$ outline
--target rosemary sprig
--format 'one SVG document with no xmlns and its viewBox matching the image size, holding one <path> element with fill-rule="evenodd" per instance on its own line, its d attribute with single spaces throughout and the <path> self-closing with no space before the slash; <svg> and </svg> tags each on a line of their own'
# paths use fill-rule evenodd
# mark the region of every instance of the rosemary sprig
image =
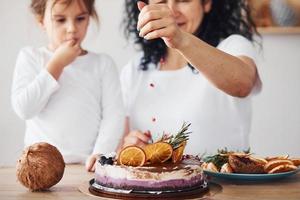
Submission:
<svg viewBox="0 0 300 200">
<path fill-rule="evenodd" d="M 174 150 L 180 147 L 181 143 L 188 140 L 189 138 L 189 134 L 192 132 L 187 132 L 188 129 L 191 124 L 192 123 L 186 124 L 188 123 L 184 122 L 181 128 L 175 135 L 171 135 L 168 139 L 169 139 L 168 143 L 172 146 Z"/>
<path fill-rule="evenodd" d="M 222 154 L 218 154 L 220 153 L 210 156 L 207 156 L 202 160 L 207 163 L 208 163 L 212 162 L 218 169 L 219 171 L 220 169 L 224 164 L 228 162 L 228 155 Z"/>
<path fill-rule="evenodd" d="M 217 167 L 219 171 L 223 165 L 228 162 L 228 157 L 230 154 L 238 152 L 239 151 L 233 152 L 235 151 L 229 151 L 226 147 L 223 149 L 218 149 L 217 154 L 211 156 L 207 156 L 203 158 L 203 161 L 207 163 L 211 162 L 215 164 L 216 168 Z M 246 149 L 248 150 L 242 151 L 246 154 L 249 154 L 250 152 L 250 148 Z"/>
</svg>

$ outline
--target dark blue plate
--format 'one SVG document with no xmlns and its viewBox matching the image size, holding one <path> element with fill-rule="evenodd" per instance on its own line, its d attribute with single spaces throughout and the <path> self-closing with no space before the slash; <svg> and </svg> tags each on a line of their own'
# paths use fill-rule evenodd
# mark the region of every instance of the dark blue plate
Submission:
<svg viewBox="0 0 300 200">
<path fill-rule="evenodd" d="M 278 179 L 286 178 L 299 172 L 300 170 L 300 166 L 298 169 L 291 171 L 282 173 L 266 174 L 246 174 L 228 173 L 223 173 L 213 172 L 205 170 L 204 171 L 205 174 L 214 178 L 226 180 L 246 181 L 268 181 Z"/>
</svg>

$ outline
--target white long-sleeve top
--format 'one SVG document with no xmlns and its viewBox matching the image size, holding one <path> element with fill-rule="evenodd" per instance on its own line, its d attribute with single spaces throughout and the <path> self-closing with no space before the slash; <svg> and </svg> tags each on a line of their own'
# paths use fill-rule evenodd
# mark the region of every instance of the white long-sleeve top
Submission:
<svg viewBox="0 0 300 200">
<path fill-rule="evenodd" d="M 18 116 L 26 121 L 25 146 L 42 141 L 47 142 L 57 147 L 63 155 L 66 163 L 84 162 L 87 156 L 92 153 L 108 153 L 115 150 L 123 134 L 124 118 L 124 109 L 120 86 L 120 82 L 117 70 L 111 58 L 102 54 L 97 54 L 90 52 L 86 55 L 77 57 L 71 64 L 65 67 L 57 82 L 45 68 L 53 53 L 44 47 L 38 48 L 27 47 L 21 50 L 17 59 L 12 88 L 12 106 Z"/>
<path fill-rule="evenodd" d="M 249 146 L 249 137 L 251 122 L 252 111 L 251 106 L 252 97 L 261 90 L 261 84 L 260 79 L 258 79 L 250 95 L 245 98 L 239 98 L 231 96 L 218 89 L 207 80 L 200 71 L 194 70 L 187 66 L 177 70 L 163 71 L 157 66 L 153 64 L 149 65 L 149 69 L 144 71 L 139 68 L 141 61 L 141 55 L 139 55 L 124 67 L 121 74 L 121 84 L 123 92 L 124 101 L 130 121 L 130 126 L 131 130 L 151 131 L 154 140 L 160 139 L 163 133 L 168 133 L 175 134 L 181 127 L 184 121 L 192 123 L 188 131 L 191 131 L 190 138 L 185 149 L 186 153 L 195 155 L 204 153 L 213 154 L 219 149 L 226 147 L 230 150 L 246 150 Z M 255 61 L 257 55 L 254 47 L 250 41 L 239 35 L 231 35 L 220 43 L 216 48 L 234 56 L 246 56 Z"/>
</svg>

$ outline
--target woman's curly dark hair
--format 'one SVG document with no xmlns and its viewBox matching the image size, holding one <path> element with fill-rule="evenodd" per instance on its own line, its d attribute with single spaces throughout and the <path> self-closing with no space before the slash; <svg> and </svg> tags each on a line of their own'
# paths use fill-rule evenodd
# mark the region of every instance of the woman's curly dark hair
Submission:
<svg viewBox="0 0 300 200">
<path fill-rule="evenodd" d="M 205 14 L 202 22 L 198 30 L 193 34 L 207 43 L 215 47 L 219 44 L 219 42 L 232 34 L 239 34 L 245 37 L 251 41 L 253 41 L 253 36 L 255 32 L 257 35 L 256 27 L 251 17 L 249 6 L 246 0 L 212 0 L 212 6 L 210 12 Z M 161 59 L 165 57 L 167 51 L 167 47 L 162 39 L 146 40 L 139 36 L 137 29 L 138 16 L 140 12 L 137 6 L 137 0 L 125 0 L 125 5 L 126 15 L 124 19 L 125 29 L 125 36 L 129 39 L 130 35 L 134 36 L 134 42 L 140 45 L 144 54 L 141 60 L 141 69 L 146 70 L 148 69 L 148 64 L 151 63 L 157 64 Z M 149 0 L 142 0 L 147 3 Z M 198 0 L 203 2 L 204 0 Z"/>
</svg>

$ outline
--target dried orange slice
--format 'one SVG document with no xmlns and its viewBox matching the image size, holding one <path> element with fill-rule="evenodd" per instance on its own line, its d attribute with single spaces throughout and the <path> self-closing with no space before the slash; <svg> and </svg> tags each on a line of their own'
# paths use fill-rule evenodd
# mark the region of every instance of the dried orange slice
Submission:
<svg viewBox="0 0 300 200">
<path fill-rule="evenodd" d="M 173 163 L 177 163 L 181 161 L 182 159 L 183 153 L 187 142 L 185 141 L 183 141 L 178 148 L 173 151 L 172 156 L 172 161 Z"/>
<path fill-rule="evenodd" d="M 293 165 L 293 162 L 289 160 L 283 160 L 277 159 L 279 160 L 272 160 L 270 161 L 266 164 L 264 166 L 265 171 L 268 172 L 275 168 L 276 167 L 280 165 Z"/>
<path fill-rule="evenodd" d="M 300 158 L 291 158 L 290 160 L 292 161 L 295 166 L 300 166 Z"/>
<path fill-rule="evenodd" d="M 120 153 L 118 157 L 118 163 L 122 165 L 131 166 L 143 166 L 146 160 L 146 155 L 143 149 L 137 146 L 129 146 L 125 148 L 120 152 Z"/>
<path fill-rule="evenodd" d="M 282 155 L 280 156 L 270 156 L 265 158 L 265 160 L 269 161 L 274 160 L 287 160 L 289 157 L 289 155 Z"/>
<path fill-rule="evenodd" d="M 279 173 L 280 173 L 296 170 L 297 168 L 297 167 L 293 165 L 287 164 L 282 164 L 284 165 L 280 165 L 274 168 L 268 172 L 268 174 Z"/>
<path fill-rule="evenodd" d="M 158 143 L 149 144 L 144 147 L 144 150 L 146 154 L 147 161 L 148 161 L 152 164 L 162 163 L 170 159 L 172 155 L 173 151 L 173 149 L 171 145 L 165 142 L 156 142 Z"/>
</svg>

